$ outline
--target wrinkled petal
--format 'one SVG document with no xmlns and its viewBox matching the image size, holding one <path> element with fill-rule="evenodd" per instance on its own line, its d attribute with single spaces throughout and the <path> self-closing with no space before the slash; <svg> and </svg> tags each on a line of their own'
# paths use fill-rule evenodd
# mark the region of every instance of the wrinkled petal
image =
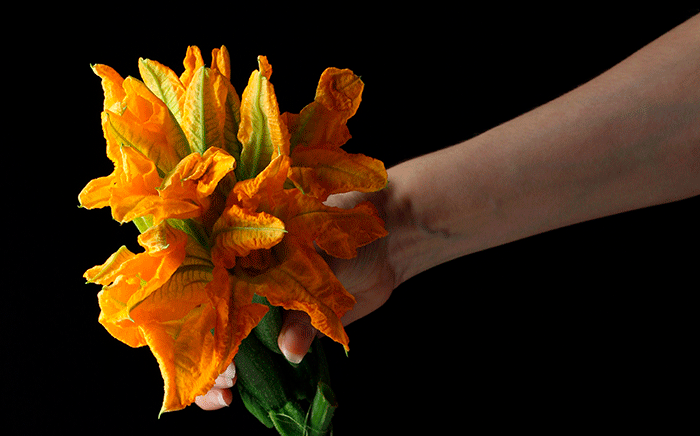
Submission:
<svg viewBox="0 0 700 436">
<path fill-rule="evenodd" d="M 355 114 L 359 106 L 364 85 L 361 79 L 350 70 L 346 69 L 329 68 L 324 71 L 321 77 L 317 88 L 315 100 L 304 108 L 299 115 L 286 114 L 285 118 L 291 134 L 291 148 L 293 152 L 297 147 L 318 148 L 338 148 L 347 142 L 351 136 L 346 125 L 348 119 Z"/>
<path fill-rule="evenodd" d="M 238 280 L 230 276 L 227 270 L 218 265 L 214 269 L 214 279 L 208 287 L 210 297 L 217 307 L 218 312 L 217 325 L 215 329 L 216 350 L 220 365 L 217 375 L 223 372 L 233 360 L 243 339 L 247 337 L 255 326 L 260 322 L 269 309 L 266 305 L 253 303 L 253 289 L 237 286 Z"/>
<path fill-rule="evenodd" d="M 109 111 L 109 124 L 120 145 L 133 147 L 153 162 L 163 174 L 170 171 L 176 166 L 180 159 L 189 154 L 190 146 L 179 124 L 164 102 L 152 93 L 144 83 L 132 77 L 124 80 L 123 85 L 126 95 L 123 102 L 126 109 L 122 114 Z"/>
<path fill-rule="evenodd" d="M 314 241 L 319 247 L 334 257 L 349 259 L 357 256 L 357 249 L 387 235 L 383 221 L 379 218 L 375 207 L 369 202 L 363 202 L 351 209 L 344 209 L 327 206 L 315 198 L 303 195 L 298 191 L 291 190 L 281 194 L 286 197 L 286 202 L 277 201 L 282 205 L 275 211 L 275 215 L 280 217 L 284 222 L 289 233 L 309 241 Z"/>
<path fill-rule="evenodd" d="M 235 159 L 223 150 L 211 147 L 201 156 L 197 153 L 193 153 L 181 161 L 172 173 L 167 176 L 159 190 L 159 196 L 149 210 L 140 211 L 141 215 L 152 214 L 156 223 L 165 218 L 175 218 L 182 219 L 198 217 L 204 215 L 212 202 L 210 198 L 219 183 L 235 166 Z"/>
<path fill-rule="evenodd" d="M 244 207 L 254 210 L 261 208 L 264 210 L 271 210 L 274 206 L 276 194 L 282 191 L 290 167 L 291 161 L 289 157 L 284 155 L 276 158 L 259 174 L 253 179 L 249 179 L 236 183 L 231 194 L 227 202 L 229 205 L 237 202 L 241 203 Z"/>
<path fill-rule="evenodd" d="M 158 197 L 157 187 L 162 183 L 156 167 L 152 162 L 137 151 L 129 147 L 124 147 L 120 149 L 121 160 L 116 169 L 117 176 L 111 188 L 110 206 L 112 210 L 112 215 L 115 220 L 122 223 L 131 221 L 136 218 L 148 214 L 144 211 L 149 211 Z"/>
<path fill-rule="evenodd" d="M 215 339 L 211 331 L 216 325 L 216 309 L 210 304 L 204 304 L 194 308 L 181 319 L 158 323 L 147 323 L 141 327 L 145 340 L 158 362 L 164 381 L 165 395 L 160 413 L 179 410 L 194 402 L 196 396 L 205 394 L 213 385 L 219 369 L 219 363 L 215 353 Z"/>
<path fill-rule="evenodd" d="M 267 306 L 252 302 L 253 293 L 245 289 L 237 289 L 234 293 L 227 271 L 223 268 L 215 268 L 212 274 L 213 278 L 206 286 L 206 301 L 193 307 L 180 318 L 167 321 L 147 322 L 141 328 L 148 344 L 158 361 L 165 384 L 165 395 L 161 413 L 181 409 L 194 402 L 196 397 L 204 394 L 213 386 L 218 375 L 230 365 L 242 341 L 260 321 L 268 311 Z"/>
<path fill-rule="evenodd" d="M 274 255 L 279 261 L 278 265 L 259 275 L 250 277 L 240 268 L 236 268 L 236 275 L 257 294 L 266 297 L 270 304 L 280 306 L 288 310 L 300 310 L 309 314 L 313 326 L 330 338 L 342 344 L 348 350 L 348 338 L 340 319 L 355 303 L 354 297 L 345 290 L 323 259 L 318 255 L 310 244 L 288 235 L 283 241 L 272 249 Z"/>
<path fill-rule="evenodd" d="M 330 194 L 343 193 L 352 191 L 367 192 L 373 192 L 383 189 L 387 183 L 387 175 L 384 165 L 381 161 L 359 154 L 353 154 L 347 153 L 340 149 L 333 150 L 319 149 L 306 150 L 297 148 L 293 153 L 293 165 L 289 172 L 289 179 L 306 194 L 311 195 L 324 201 Z"/>
<path fill-rule="evenodd" d="M 235 264 L 235 258 L 247 256 L 252 250 L 267 249 L 271 248 L 281 241 L 286 232 L 284 224 L 280 219 L 265 212 L 252 212 L 234 204 L 227 208 L 214 226 L 213 231 L 214 249 L 213 256 L 227 268 L 232 268 Z"/>
<path fill-rule="evenodd" d="M 119 274 L 123 265 L 128 261 L 134 258 L 136 255 L 126 248 L 128 247 L 122 246 L 119 250 L 111 255 L 105 263 L 89 269 L 84 275 L 89 283 L 95 283 L 103 285 L 107 285 L 113 282 Z"/>
<path fill-rule="evenodd" d="M 103 289 L 98 295 L 101 311 L 99 321 L 114 337 L 134 347 L 144 345 L 143 339 L 131 315 L 131 311 L 167 282 L 182 263 L 186 255 L 185 246 L 189 237 L 183 232 L 164 224 L 160 226 L 155 226 L 139 236 L 139 244 L 147 250 L 135 255 L 124 247 L 111 256 L 103 265 L 92 268 L 85 273 L 87 280 L 105 285 Z"/>
</svg>

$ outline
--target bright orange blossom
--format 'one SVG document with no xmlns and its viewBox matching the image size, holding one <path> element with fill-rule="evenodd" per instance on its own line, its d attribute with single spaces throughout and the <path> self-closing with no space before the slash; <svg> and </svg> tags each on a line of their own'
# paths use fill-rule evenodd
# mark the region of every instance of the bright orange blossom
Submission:
<svg viewBox="0 0 700 436">
<path fill-rule="evenodd" d="M 212 67 L 205 67 L 199 48 L 189 46 L 181 76 L 156 61 L 140 58 L 139 67 L 143 81 L 130 77 L 124 79 L 107 65 L 92 66 L 101 79 L 105 96 L 102 125 L 107 144 L 107 155 L 116 167 L 111 175 L 92 180 L 79 195 L 80 205 L 89 209 L 110 206 L 114 219 L 120 222 L 134 221 L 142 232 L 137 241 L 146 250 L 136 255 L 123 246 L 103 264 L 87 270 L 85 278 L 104 287 L 98 295 L 101 312 L 99 321 L 114 337 L 133 347 L 148 345 L 158 361 L 166 385 L 162 412 L 182 409 L 211 388 L 217 375 L 231 363 L 241 342 L 269 310 L 263 305 L 252 303 L 253 293 L 266 297 L 271 304 L 308 313 L 315 327 L 348 349 L 348 339 L 340 320 L 355 302 L 317 252 L 316 247 L 335 257 L 352 258 L 359 248 L 387 234 L 373 206 L 367 202 L 347 211 L 322 204 L 330 194 L 353 191 L 372 192 L 386 187 L 387 175 L 382 162 L 363 155 L 347 153 L 340 148 L 350 137 L 346 122 L 358 110 L 364 83 L 349 70 L 329 68 L 321 76 L 314 101 L 297 114 L 280 114 L 270 77 L 272 69 L 264 56 L 258 58 L 259 70 L 254 71 L 240 99 L 230 82 L 230 59 L 225 46 L 212 52 Z"/>
</svg>

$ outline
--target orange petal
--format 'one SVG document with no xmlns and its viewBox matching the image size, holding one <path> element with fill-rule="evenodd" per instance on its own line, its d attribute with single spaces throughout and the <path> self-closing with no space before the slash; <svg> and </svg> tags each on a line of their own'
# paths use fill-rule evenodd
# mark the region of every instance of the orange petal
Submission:
<svg viewBox="0 0 700 436">
<path fill-rule="evenodd" d="M 253 250 L 268 249 L 279 243 L 286 233 L 284 223 L 276 217 L 264 212 L 254 212 L 242 208 L 234 204 L 227 208 L 214 226 L 212 236 L 214 243 L 213 256 L 227 268 L 232 268 L 235 263 L 235 258 L 246 256 Z"/>
<path fill-rule="evenodd" d="M 222 48 L 216 48 L 212 50 L 212 69 L 215 69 L 221 74 L 229 80 L 231 76 L 231 69 L 229 52 L 225 46 L 220 47 Z"/>
<path fill-rule="evenodd" d="M 181 158 L 189 154 L 189 146 L 185 137 L 177 122 L 165 104 L 148 89 L 145 84 L 130 76 L 122 83 L 126 94 L 123 102 L 127 110 L 121 113 L 106 111 L 108 129 L 120 146 L 126 146 L 134 148 L 154 163 L 163 175 L 175 167 Z"/>
<path fill-rule="evenodd" d="M 383 189 L 387 183 L 387 175 L 384 165 L 381 161 L 359 154 L 349 154 L 340 149 L 331 150 L 323 149 L 304 149 L 300 148 L 293 151 L 293 165 L 289 172 L 289 179 L 306 194 L 311 195 L 324 201 L 329 195 L 353 191 L 366 192 L 373 192 Z"/>
<path fill-rule="evenodd" d="M 357 256 L 357 248 L 368 244 L 377 239 L 387 235 L 383 221 L 379 218 L 376 210 L 372 204 L 368 202 L 361 203 L 351 209 L 342 209 L 324 205 L 319 199 L 310 196 L 304 195 L 298 190 L 288 190 L 282 194 L 287 201 L 278 200 L 279 207 L 274 211 L 274 215 L 280 217 L 285 224 L 289 234 L 309 241 L 313 241 L 322 249 L 334 257 L 349 259 Z"/>
<path fill-rule="evenodd" d="M 347 69 L 327 68 L 320 78 L 316 93 L 315 101 L 306 106 L 298 116 L 288 114 L 286 118 L 291 136 L 291 148 L 294 152 L 298 146 L 313 148 L 336 148 L 342 146 L 351 136 L 346 125 L 348 119 L 355 114 L 359 106 L 364 85 L 360 78 Z"/>
<path fill-rule="evenodd" d="M 122 223 L 130 221 L 147 214 L 143 211 L 148 211 L 154 198 L 158 198 L 157 187 L 162 183 L 154 163 L 132 148 L 128 147 L 122 147 L 119 152 L 121 158 L 115 172 L 117 176 L 111 190 L 110 205 L 114 219 Z"/>
<path fill-rule="evenodd" d="M 158 323 L 147 323 L 141 327 L 145 340 L 158 362 L 164 381 L 165 393 L 161 413 L 182 409 L 193 402 L 196 396 L 205 394 L 213 385 L 219 370 L 219 362 L 216 356 L 215 339 L 211 331 L 216 325 L 216 309 L 208 303 L 197 306 L 181 319 Z"/>
<path fill-rule="evenodd" d="M 79 195 L 80 206 L 89 209 L 101 208 L 109 205 L 109 201 L 111 196 L 111 188 L 115 180 L 115 174 L 113 173 L 112 175 L 91 180 L 83 189 Z"/>
<path fill-rule="evenodd" d="M 185 59 L 184 59 L 183 63 L 185 70 L 181 76 L 180 75 L 180 80 L 183 85 L 185 89 L 187 89 L 195 73 L 199 68 L 204 66 L 204 63 L 200 49 L 196 46 L 189 46 L 187 50 Z"/>
<path fill-rule="evenodd" d="M 354 297 L 346 291 L 325 262 L 310 244 L 288 235 L 283 241 L 272 249 L 274 255 L 279 261 L 278 265 L 255 277 L 248 277 L 243 270 L 236 269 L 236 274 L 252 288 L 256 294 L 266 297 L 270 303 L 291 310 L 300 310 L 309 314 L 313 326 L 327 336 L 340 343 L 348 350 L 348 338 L 340 319 L 355 303 Z"/>
<path fill-rule="evenodd" d="M 140 245 L 146 248 L 145 252 L 135 255 L 123 247 L 109 258 L 105 264 L 89 269 L 85 275 L 89 280 L 105 285 L 98 298 L 102 310 L 98 321 L 116 338 L 132 346 L 140 346 L 144 344 L 143 339 L 131 315 L 131 311 L 142 303 L 169 281 L 174 272 L 179 268 L 186 256 L 185 246 L 188 239 L 188 235 L 165 224 L 153 227 L 138 237 Z"/>
<path fill-rule="evenodd" d="M 254 292 L 243 283 L 230 276 L 224 267 L 217 266 L 214 270 L 214 279 L 208 287 L 211 299 L 215 302 L 218 312 L 217 325 L 215 331 L 215 336 L 217 351 L 221 364 L 219 374 L 230 364 L 238 350 L 241 342 L 262 319 L 268 310 L 268 306 L 252 302 Z"/>
<path fill-rule="evenodd" d="M 249 179 L 238 182 L 234 187 L 231 195 L 229 195 L 229 205 L 233 202 L 239 201 L 243 206 L 252 210 L 256 210 L 260 207 L 264 210 L 271 210 L 274 206 L 274 200 L 275 194 L 282 191 L 289 169 L 292 160 L 287 156 L 282 155 L 272 160 L 268 166 L 253 179 Z"/>
<path fill-rule="evenodd" d="M 211 203 L 209 196 L 213 194 L 218 184 L 235 166 L 235 159 L 224 151 L 215 147 L 211 147 L 201 156 L 194 152 L 179 162 L 177 166 L 165 179 L 159 190 L 160 196 L 148 211 L 143 211 L 143 214 L 153 214 L 156 223 L 165 218 L 174 218 L 183 219 L 204 216 Z"/>
<path fill-rule="evenodd" d="M 105 97 L 104 104 L 104 110 L 111 110 L 117 112 L 121 112 L 121 103 L 125 96 L 126 95 L 122 87 L 122 84 L 124 80 L 115 70 L 108 66 L 99 64 L 97 64 L 92 66 L 93 72 L 102 79 L 102 85 Z"/>
<path fill-rule="evenodd" d="M 252 179 L 259 173 L 273 160 L 279 155 L 289 155 L 289 134 L 286 126 L 280 116 L 278 104 L 273 87 L 269 80 L 272 70 L 265 57 L 259 55 L 258 59 L 260 71 L 254 71 L 251 75 L 247 86 L 243 92 L 240 109 L 240 124 L 238 132 L 238 139 L 242 145 L 242 149 L 237 174 L 239 180 Z"/>
<path fill-rule="evenodd" d="M 103 285 L 107 285 L 113 282 L 118 276 L 123 265 L 128 261 L 134 258 L 136 255 L 126 248 L 128 247 L 122 246 L 119 250 L 111 255 L 105 263 L 94 267 L 85 272 L 84 276 L 88 281 L 90 283 L 95 283 Z"/>
<path fill-rule="evenodd" d="M 190 309 L 182 318 L 166 321 L 147 323 L 142 327 L 145 339 L 159 363 L 165 384 L 165 396 L 161 412 L 179 410 L 194 402 L 196 396 L 206 393 L 213 385 L 216 378 L 232 362 L 241 342 L 260 321 L 268 310 L 266 306 L 252 303 L 252 293 L 244 289 L 238 289 L 232 293 L 232 285 L 227 271 L 223 268 L 214 268 L 213 278 L 206 286 L 207 301 Z"/>
</svg>

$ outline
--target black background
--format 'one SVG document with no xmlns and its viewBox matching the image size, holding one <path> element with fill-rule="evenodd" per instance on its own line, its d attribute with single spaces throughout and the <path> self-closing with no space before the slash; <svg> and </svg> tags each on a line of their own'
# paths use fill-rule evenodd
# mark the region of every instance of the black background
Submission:
<svg viewBox="0 0 700 436">
<path fill-rule="evenodd" d="M 199 45 L 208 63 L 211 49 L 226 44 L 231 54 L 233 83 L 240 95 L 260 53 L 268 56 L 281 111 L 299 112 L 313 98 L 318 77 L 327 66 L 353 69 L 366 82 L 363 103 L 349 125 L 353 137 L 344 149 L 382 159 L 387 166 L 468 139 L 581 85 L 699 11 L 695 9 L 636 5 L 633 10 L 618 11 L 591 6 L 528 8 L 499 5 L 481 8 L 423 3 L 382 12 L 353 5 L 328 4 L 324 9 L 280 11 L 268 3 L 247 11 L 233 3 L 208 3 L 178 10 L 152 12 L 125 5 L 85 18 L 80 12 L 56 25 L 61 31 L 45 35 L 44 43 L 27 49 L 14 67 L 33 70 L 41 80 L 38 95 L 46 124 L 32 126 L 39 140 L 19 152 L 38 155 L 34 212 L 26 223 L 40 230 L 24 245 L 23 262 L 32 266 L 19 288 L 26 301 L 11 311 L 21 316 L 6 334 L 22 338 L 13 355 L 21 370 L 10 382 L 7 400 L 33 415 L 16 425 L 48 424 L 59 430 L 75 428 L 127 432 L 145 428 L 178 434 L 190 426 L 233 434 L 272 434 L 246 412 L 236 394 L 231 408 L 207 414 L 195 406 L 157 418 L 163 393 L 158 365 L 147 348 L 133 349 L 115 340 L 98 324 L 97 285 L 84 285 L 83 271 L 103 261 L 122 244 L 138 251 L 135 227 L 112 222 L 109 211 L 78 210 L 77 194 L 90 179 L 111 173 L 100 125 L 103 94 L 89 64 L 106 63 L 123 75 L 138 76 L 137 58 L 153 58 L 180 73 L 187 45 Z M 691 409 L 677 397 L 686 390 L 696 338 L 692 295 L 697 293 L 699 197 L 563 228 L 471 255 L 433 269 L 402 284 L 385 306 L 347 328 L 352 343 L 349 358 L 338 345 L 326 340 L 334 389 L 340 405 L 335 418 L 336 435 L 395 434 L 431 427 L 435 434 L 448 434 L 456 428 L 486 433 L 514 430 L 626 429 L 679 422 Z M 31 69 L 37 58 L 48 60 Z"/>
</svg>

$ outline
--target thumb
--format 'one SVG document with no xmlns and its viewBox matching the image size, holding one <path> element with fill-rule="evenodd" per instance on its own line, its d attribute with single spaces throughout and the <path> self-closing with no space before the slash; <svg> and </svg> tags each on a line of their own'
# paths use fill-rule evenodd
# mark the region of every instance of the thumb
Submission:
<svg viewBox="0 0 700 436">
<path fill-rule="evenodd" d="M 318 331 L 311 325 L 310 317 L 306 313 L 299 311 L 286 311 L 284 317 L 283 325 L 278 338 L 278 345 L 282 352 L 289 362 L 297 364 L 300 363 L 307 352 Z"/>
</svg>

